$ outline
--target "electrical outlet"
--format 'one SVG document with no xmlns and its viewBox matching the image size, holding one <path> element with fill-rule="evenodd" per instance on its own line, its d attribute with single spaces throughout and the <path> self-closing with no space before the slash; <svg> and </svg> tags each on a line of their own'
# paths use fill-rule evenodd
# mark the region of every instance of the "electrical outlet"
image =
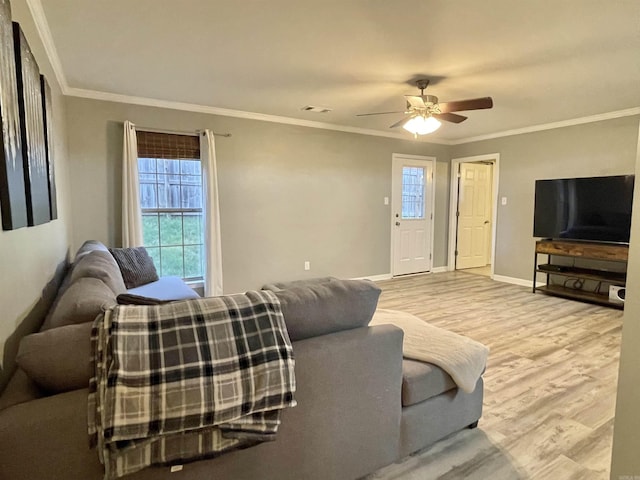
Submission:
<svg viewBox="0 0 640 480">
<path fill-rule="evenodd" d="M 384 205 L 389 205 L 389 197 L 384 197 Z"/>
<path fill-rule="evenodd" d="M 306 271 L 310 270 L 310 263 L 309 261 L 305 261 L 304 264 L 304 270 Z"/>
<path fill-rule="evenodd" d="M 501 205 L 503 206 L 507 205 L 507 197 L 501 197 Z"/>
</svg>

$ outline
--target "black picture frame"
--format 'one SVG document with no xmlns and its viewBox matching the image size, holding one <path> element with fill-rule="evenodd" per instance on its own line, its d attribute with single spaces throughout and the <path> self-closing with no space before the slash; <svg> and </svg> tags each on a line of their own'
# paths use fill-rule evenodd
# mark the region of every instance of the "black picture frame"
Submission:
<svg viewBox="0 0 640 480">
<path fill-rule="evenodd" d="M 22 135 L 20 125 L 13 28 L 11 18 L 11 10 L 9 0 L 0 0 L 0 210 L 3 230 L 14 230 L 28 225 L 22 144 Z"/>
<path fill-rule="evenodd" d="M 13 22 L 14 40 L 16 63 L 16 75 L 18 91 L 18 101 L 21 131 L 22 135 L 23 168 L 27 210 L 27 222 L 29 226 L 36 226 L 50 221 L 50 211 L 49 188 L 44 128 L 41 85 L 39 68 L 26 39 L 18 23 Z"/>
<path fill-rule="evenodd" d="M 50 87 L 44 75 L 40 75 L 40 79 L 42 96 L 42 106 L 44 127 L 45 145 L 47 168 L 49 203 L 51 220 L 57 219 L 57 195 L 55 181 L 55 170 L 53 137 L 53 110 L 51 92 Z"/>
</svg>

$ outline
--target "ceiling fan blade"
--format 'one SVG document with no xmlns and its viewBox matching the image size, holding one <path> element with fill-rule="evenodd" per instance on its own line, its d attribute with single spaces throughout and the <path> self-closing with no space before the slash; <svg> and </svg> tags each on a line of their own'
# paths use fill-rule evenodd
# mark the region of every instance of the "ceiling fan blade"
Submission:
<svg viewBox="0 0 640 480">
<path fill-rule="evenodd" d="M 366 116 L 376 115 L 391 114 L 405 113 L 405 111 L 394 111 L 392 112 L 378 112 L 372 113 L 358 114 L 356 115 L 357 117 Z"/>
<path fill-rule="evenodd" d="M 483 97 L 481 98 L 471 99 L 459 101 L 455 101 L 442 103 L 439 103 L 441 113 L 447 113 L 452 112 L 473 110 L 484 109 L 489 109 L 493 107 L 493 101 L 491 97 Z"/>
<path fill-rule="evenodd" d="M 405 124 L 407 122 L 412 118 L 414 118 L 415 115 L 407 118 L 404 118 L 390 126 L 389 128 L 395 128 Z"/>
<path fill-rule="evenodd" d="M 453 113 L 443 113 L 439 114 L 433 114 L 433 117 L 437 118 L 437 119 L 449 122 L 456 123 L 460 123 L 466 120 L 468 118 L 467 117 Z"/>
<path fill-rule="evenodd" d="M 405 99 L 406 99 L 409 106 L 417 108 L 425 108 L 425 104 L 424 99 L 420 96 L 404 95 Z"/>
</svg>

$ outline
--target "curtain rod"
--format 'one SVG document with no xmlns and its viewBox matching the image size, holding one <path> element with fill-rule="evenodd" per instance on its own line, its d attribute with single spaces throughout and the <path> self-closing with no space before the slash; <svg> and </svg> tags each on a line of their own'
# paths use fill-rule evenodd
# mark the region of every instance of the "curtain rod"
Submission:
<svg viewBox="0 0 640 480">
<path fill-rule="evenodd" d="M 135 125 L 137 130 L 155 133 L 159 133 L 179 135 L 195 136 L 199 136 L 202 130 L 190 131 L 192 132 L 179 131 L 160 129 L 154 128 L 142 127 Z M 220 133 L 212 132 L 216 136 L 226 137 L 230 137 L 233 135 L 230 133 Z"/>
</svg>

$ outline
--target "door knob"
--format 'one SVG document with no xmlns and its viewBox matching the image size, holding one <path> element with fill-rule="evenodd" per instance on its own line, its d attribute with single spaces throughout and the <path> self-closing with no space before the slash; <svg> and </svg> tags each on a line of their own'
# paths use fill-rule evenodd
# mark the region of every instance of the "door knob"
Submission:
<svg viewBox="0 0 640 480">
<path fill-rule="evenodd" d="M 484 223 L 485 224 L 489 224 L 490 223 L 487 219 Z"/>
<path fill-rule="evenodd" d="M 400 222 L 396 221 L 395 224 L 396 226 L 400 226 Z"/>
</svg>

